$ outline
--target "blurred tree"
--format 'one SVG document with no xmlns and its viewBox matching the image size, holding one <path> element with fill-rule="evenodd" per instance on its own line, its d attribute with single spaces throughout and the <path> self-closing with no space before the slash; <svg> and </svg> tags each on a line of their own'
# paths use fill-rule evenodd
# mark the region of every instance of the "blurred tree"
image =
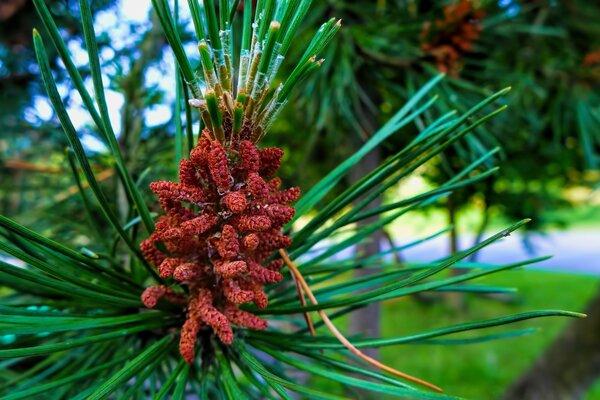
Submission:
<svg viewBox="0 0 600 400">
<path fill-rule="evenodd" d="M 31 104 L 32 97 L 41 92 L 38 82 L 39 74 L 32 48 L 31 31 L 39 21 L 32 0 L 6 0 L 0 3 L 0 102 L 3 112 L 0 116 L 0 139 L 4 137 L 9 132 L 15 133 L 22 132 L 26 127 L 22 126 L 23 121 L 31 120 L 23 117 L 24 107 Z M 81 26 L 77 14 L 78 10 L 77 1 L 51 0 L 48 4 L 62 30 L 73 40 L 81 40 Z M 106 9 L 114 4 L 116 0 L 95 0 L 91 3 L 94 11 Z M 53 55 L 51 64 L 54 65 L 55 59 Z"/>
<path fill-rule="evenodd" d="M 508 217 L 528 215 L 534 218 L 533 229 L 552 226 L 565 221 L 549 219 L 547 211 L 569 203 L 560 189 L 570 185 L 596 183 L 588 171 L 596 168 L 600 139 L 596 133 L 600 124 L 600 100 L 596 94 L 599 82 L 596 51 L 600 46 L 596 21 L 600 6 L 588 2 L 504 1 L 412 1 L 359 4 L 331 0 L 319 8 L 321 15 L 340 15 L 348 29 L 345 35 L 336 38 L 329 52 L 338 62 L 339 68 L 323 68 L 318 76 L 308 83 L 304 95 L 296 104 L 309 111 L 287 115 L 289 119 L 305 123 L 316 122 L 319 129 L 300 139 L 315 158 L 322 161 L 323 148 L 335 148 L 328 158 L 334 160 L 353 148 L 352 142 L 338 140 L 345 131 L 356 132 L 364 140 L 366 116 L 371 113 L 382 121 L 389 117 L 389 111 L 406 102 L 406 93 L 427 80 L 435 69 L 449 73 L 453 79 L 447 79 L 437 92 L 440 98 L 434 107 L 439 111 L 464 110 L 499 87 L 512 86 L 509 103 L 517 118 L 509 123 L 504 116 L 481 128 L 440 163 L 438 168 L 425 175 L 434 182 L 443 179 L 465 159 L 480 156 L 483 149 L 501 145 L 502 151 L 494 161 L 505 171 L 492 185 L 493 191 L 480 186 L 476 191 L 454 193 L 458 210 L 471 199 L 473 194 L 484 195 L 486 207 Z M 394 144 L 401 146 L 403 138 L 398 138 Z"/>
<path fill-rule="evenodd" d="M 464 167 L 465 162 L 481 156 L 484 149 L 501 145 L 501 152 L 487 162 L 499 165 L 504 173 L 468 190 L 457 190 L 447 197 L 446 206 L 451 224 L 457 222 L 456 213 L 476 199 L 483 205 L 481 223 L 476 236 L 476 242 L 481 239 L 491 220 L 490 213 L 511 218 L 533 217 L 534 223 L 528 228 L 538 230 L 569 223 L 555 218 L 547 211 L 575 204 L 563 195 L 569 186 L 597 184 L 600 142 L 600 99 L 598 95 L 600 68 L 600 6 L 597 2 L 577 1 L 512 0 L 502 1 L 404 1 L 350 2 L 331 0 L 319 5 L 317 16 L 341 16 L 346 28 L 335 40 L 325 56 L 336 61 L 336 68 L 325 67 L 307 85 L 295 111 L 286 113 L 291 125 L 313 127 L 309 136 L 299 135 L 296 139 L 306 147 L 304 163 L 312 168 L 300 168 L 300 176 L 311 176 L 313 169 L 325 168 L 370 136 L 371 121 L 386 121 L 390 111 L 405 103 L 412 88 L 422 86 L 436 69 L 451 76 L 436 90 L 440 98 L 432 108 L 443 113 L 469 108 L 498 87 L 513 86 L 509 101 L 513 112 L 493 120 L 473 133 L 438 160 L 437 168 L 426 170 L 424 176 L 437 185 Z M 360 330 L 372 331 L 378 324 L 375 310 L 365 310 L 354 315 L 360 321 L 352 323 Z M 450 237 L 449 251 L 458 252 L 456 223 Z M 405 144 L 407 136 L 395 138 L 388 148 L 400 148 Z M 426 114 L 415 122 L 417 127 L 431 121 Z M 357 167 L 367 172 L 370 167 L 367 158 Z M 349 139 L 347 132 L 354 133 L 355 139 Z M 362 251 L 378 251 L 362 247 Z"/>
<path fill-rule="evenodd" d="M 600 341 L 598 333 L 600 329 L 600 291 L 588 304 L 585 313 L 589 316 L 575 324 L 570 324 L 524 374 L 508 389 L 503 398 L 507 400 L 535 400 L 539 399 L 556 400 L 572 400 L 584 398 L 587 391 L 596 381 L 600 372 Z"/>
<path fill-rule="evenodd" d="M 322 69 L 317 77 L 308 83 L 301 99 L 296 103 L 298 107 L 308 111 L 308 115 L 296 113 L 298 123 L 314 127 L 306 143 L 305 161 L 309 159 L 306 154 L 312 154 L 321 161 L 321 153 L 328 152 L 327 162 L 318 164 L 325 167 L 346 152 L 355 151 L 361 143 L 371 137 L 374 126 L 387 120 L 390 116 L 390 111 L 406 102 L 409 93 L 437 72 L 427 65 L 433 60 L 429 53 L 421 50 L 420 39 L 423 35 L 422 29 L 410 7 L 403 3 L 395 3 L 387 7 L 384 2 L 352 3 L 337 1 L 329 1 L 318 8 L 323 16 L 335 15 L 341 17 L 346 28 L 332 44 L 326 54 L 328 58 L 336 60 L 336 68 L 328 67 Z M 439 181 L 444 181 L 484 153 L 476 138 L 466 137 L 468 152 L 450 151 L 442 157 L 442 166 L 449 167 L 450 160 L 457 160 L 452 170 L 439 168 Z M 369 335 L 377 334 L 379 325 L 379 312 L 374 305 L 354 313 L 351 323 L 354 332 Z M 376 149 L 355 166 L 355 178 L 366 174 L 395 148 L 401 148 L 408 143 L 408 134 L 389 144 L 387 149 Z M 358 247 L 357 252 L 367 255 L 380 252 L 385 232 L 378 232 L 370 242 Z M 432 15 L 441 8 L 434 4 L 428 4 L 419 15 L 426 25 L 428 15 Z M 431 121 L 432 113 L 419 118 L 413 129 Z M 374 272 L 371 268 L 356 269 L 357 277 Z M 448 112 L 448 106 L 438 106 L 436 111 L 444 113 Z M 439 46 L 447 39 L 439 37 L 434 46 Z M 451 214 L 450 223 L 454 218 L 455 208 L 449 207 Z M 370 207 L 377 208 L 381 204 L 374 202 Z"/>
<path fill-rule="evenodd" d="M 43 95 L 31 42 L 31 29 L 40 24 L 32 3 L 28 2 L 10 17 L 13 25 L 2 25 L 2 44 L 6 51 L 0 61 L 8 83 L 24 69 L 32 72 L 23 86 L 2 87 L 0 101 L 7 104 L 0 116 L 0 174 L 1 211 L 12 216 L 23 213 L 24 221 L 53 223 L 58 206 L 71 209 L 74 215 L 83 216 L 90 211 L 96 217 L 100 212 L 92 201 L 88 211 L 81 208 L 82 204 L 76 200 L 77 189 L 73 180 L 65 178 L 64 172 L 70 169 L 63 150 L 67 143 L 62 133 L 55 126 L 56 119 Z M 157 23 L 115 20 L 119 33 L 111 35 L 108 31 L 99 35 L 98 44 L 106 80 L 110 82 L 109 90 L 124 103 L 116 123 L 122 154 L 133 177 L 139 177 L 149 164 L 159 168 L 167 163 L 158 163 L 152 160 L 170 157 L 172 149 L 165 149 L 161 141 L 174 134 L 175 113 L 165 113 L 169 118 L 151 126 L 143 121 L 152 111 L 156 105 L 165 101 L 164 94 L 155 77 L 165 74 L 169 68 L 163 59 L 166 41 Z M 51 2 L 47 4 L 60 26 L 69 50 L 77 59 L 77 68 L 86 83 L 91 84 L 89 64 L 82 60 L 83 34 L 77 1 Z M 112 196 L 123 196 L 114 174 L 109 174 L 115 162 L 106 157 L 106 149 L 98 145 L 99 136 L 89 124 L 93 121 L 79 117 L 78 131 L 97 170 L 103 173 L 102 183 Z M 66 105 L 72 104 L 78 112 L 85 109 L 73 90 L 72 81 L 58 65 L 56 52 L 51 47 L 49 59 Z M 101 11 L 118 14 L 116 1 L 104 0 L 90 3 L 95 12 Z M 87 224 L 86 218 L 75 218 L 62 228 L 72 232 L 80 224 Z M 41 192 L 57 201 L 37 201 Z M 22 37 L 23 45 L 13 46 L 14 37 Z M 148 76 L 154 76 L 152 83 L 146 82 Z M 40 110 L 45 115 L 36 115 Z"/>
<path fill-rule="evenodd" d="M 0 3 L 0 110 L 0 198 L 0 211 L 12 214 L 31 208 L 37 198 L 32 194 L 41 190 L 52 190 L 56 193 L 60 192 L 65 182 L 64 175 L 55 173 L 66 167 L 62 153 L 65 143 L 61 131 L 47 123 L 52 113 L 50 106 L 45 99 L 39 79 L 39 70 L 35 58 L 31 36 L 31 32 L 34 26 L 40 24 L 32 0 L 5 0 Z M 48 4 L 56 18 L 57 22 L 73 43 L 82 41 L 82 32 L 78 14 L 78 6 L 76 1 L 51 0 Z M 114 5 L 115 0 L 94 0 L 91 5 L 95 11 L 104 10 Z M 55 71 L 58 82 L 63 82 L 65 75 L 56 65 L 56 54 L 51 52 L 50 62 Z M 49 115 L 40 115 L 40 110 Z M 83 70 L 85 76 L 88 72 Z"/>
</svg>

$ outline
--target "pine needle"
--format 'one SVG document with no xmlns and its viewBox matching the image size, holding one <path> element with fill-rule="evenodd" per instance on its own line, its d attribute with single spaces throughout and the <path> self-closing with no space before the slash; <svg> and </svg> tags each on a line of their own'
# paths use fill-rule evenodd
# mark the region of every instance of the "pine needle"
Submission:
<svg viewBox="0 0 600 400">
<path fill-rule="evenodd" d="M 335 326 L 327 316 L 323 310 L 318 310 L 318 312 L 325 324 L 335 337 L 351 352 L 366 362 L 380 369 L 402 378 L 406 379 L 439 392 L 444 392 L 441 388 L 430 383 L 420 379 L 394 369 L 368 356 L 355 347 Z M 312 304 L 317 305 L 318 303 L 310 288 L 306 282 L 298 269 L 289 257 L 287 253 L 284 249 L 280 249 L 279 253 L 290 270 L 308 296 Z"/>
</svg>

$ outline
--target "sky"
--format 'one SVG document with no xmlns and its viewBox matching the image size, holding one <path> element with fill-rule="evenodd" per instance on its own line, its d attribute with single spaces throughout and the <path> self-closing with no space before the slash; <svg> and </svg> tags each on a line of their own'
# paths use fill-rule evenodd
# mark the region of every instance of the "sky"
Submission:
<svg viewBox="0 0 600 400">
<path fill-rule="evenodd" d="M 129 28 L 131 24 L 139 25 L 138 32 L 143 33 L 149 25 L 149 13 L 152 5 L 150 0 L 118 0 L 116 6 L 94 14 L 94 26 L 97 36 L 104 34 L 110 35 L 113 48 L 118 49 L 136 41 L 139 36 L 132 35 Z M 175 73 L 174 58 L 169 50 L 165 49 L 164 55 L 158 67 L 150 66 L 145 75 L 147 85 L 156 85 L 166 96 L 161 104 L 148 108 L 144 113 L 144 121 L 146 126 L 150 127 L 160 125 L 169 121 L 172 115 L 175 87 Z M 70 94 L 72 99 L 68 107 L 70 117 L 75 127 L 80 133 L 83 145 L 88 151 L 97 152 L 102 152 L 106 151 L 104 144 L 93 135 L 87 127 L 91 126 L 92 121 L 79 96 L 69 81 L 58 86 L 60 94 L 64 96 Z M 124 98 L 119 92 L 109 89 L 109 75 L 115 71 L 114 59 L 115 53 L 113 49 L 105 47 L 100 51 L 100 61 L 103 68 L 103 78 L 107 103 L 111 122 L 117 136 L 121 134 L 121 109 L 124 103 Z M 53 117 L 53 112 L 48 99 L 44 96 L 37 96 L 34 100 L 32 109 L 25 113 L 46 121 Z M 76 66 L 80 67 L 89 64 L 84 42 L 76 40 L 69 40 L 67 44 Z M 190 21 L 189 10 L 185 1 L 180 1 L 180 14 L 183 21 Z M 85 83 L 89 92 L 93 94 L 93 87 L 91 79 L 86 79 Z"/>
</svg>

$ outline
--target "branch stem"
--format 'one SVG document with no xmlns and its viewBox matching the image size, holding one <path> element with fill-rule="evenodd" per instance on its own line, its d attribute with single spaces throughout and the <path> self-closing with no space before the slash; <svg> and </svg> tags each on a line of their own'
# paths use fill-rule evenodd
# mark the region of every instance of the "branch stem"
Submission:
<svg viewBox="0 0 600 400">
<path fill-rule="evenodd" d="M 351 343 L 335 326 L 327 316 L 323 310 L 317 310 L 320 316 L 327 327 L 338 340 L 351 352 L 366 362 L 384 371 L 434 390 L 439 392 L 443 392 L 442 389 L 430 383 L 402 372 L 396 370 L 364 354 Z M 288 254 L 284 249 L 280 249 L 279 253 L 295 278 L 300 284 L 302 288 L 306 293 L 313 305 L 318 304 L 317 300 L 295 264 L 290 259 Z"/>
<path fill-rule="evenodd" d="M 299 300 L 304 308 L 307 304 L 305 294 L 295 274 L 291 274 L 294 281 Z M 307 326 L 310 332 L 313 337 L 316 336 L 316 332 L 310 316 L 309 312 L 305 312 L 304 315 L 305 321 L 306 319 Z"/>
</svg>

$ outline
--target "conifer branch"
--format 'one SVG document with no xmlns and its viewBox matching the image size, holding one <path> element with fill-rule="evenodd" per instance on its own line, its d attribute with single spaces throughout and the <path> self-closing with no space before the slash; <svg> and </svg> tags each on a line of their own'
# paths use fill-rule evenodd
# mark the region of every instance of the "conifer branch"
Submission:
<svg viewBox="0 0 600 400">
<path fill-rule="evenodd" d="M 323 310 L 317 310 L 323 321 L 327 327 L 338 340 L 351 352 L 364 361 L 380 369 L 402 378 L 409 380 L 439 392 L 443 392 L 443 390 L 437 386 L 423 380 L 394 369 L 368 356 L 355 347 L 334 325 Z M 308 296 L 313 305 L 317 305 L 318 302 L 299 270 L 291 260 L 284 249 L 280 249 L 279 252 L 285 263 L 298 281 L 304 291 Z"/>
</svg>

